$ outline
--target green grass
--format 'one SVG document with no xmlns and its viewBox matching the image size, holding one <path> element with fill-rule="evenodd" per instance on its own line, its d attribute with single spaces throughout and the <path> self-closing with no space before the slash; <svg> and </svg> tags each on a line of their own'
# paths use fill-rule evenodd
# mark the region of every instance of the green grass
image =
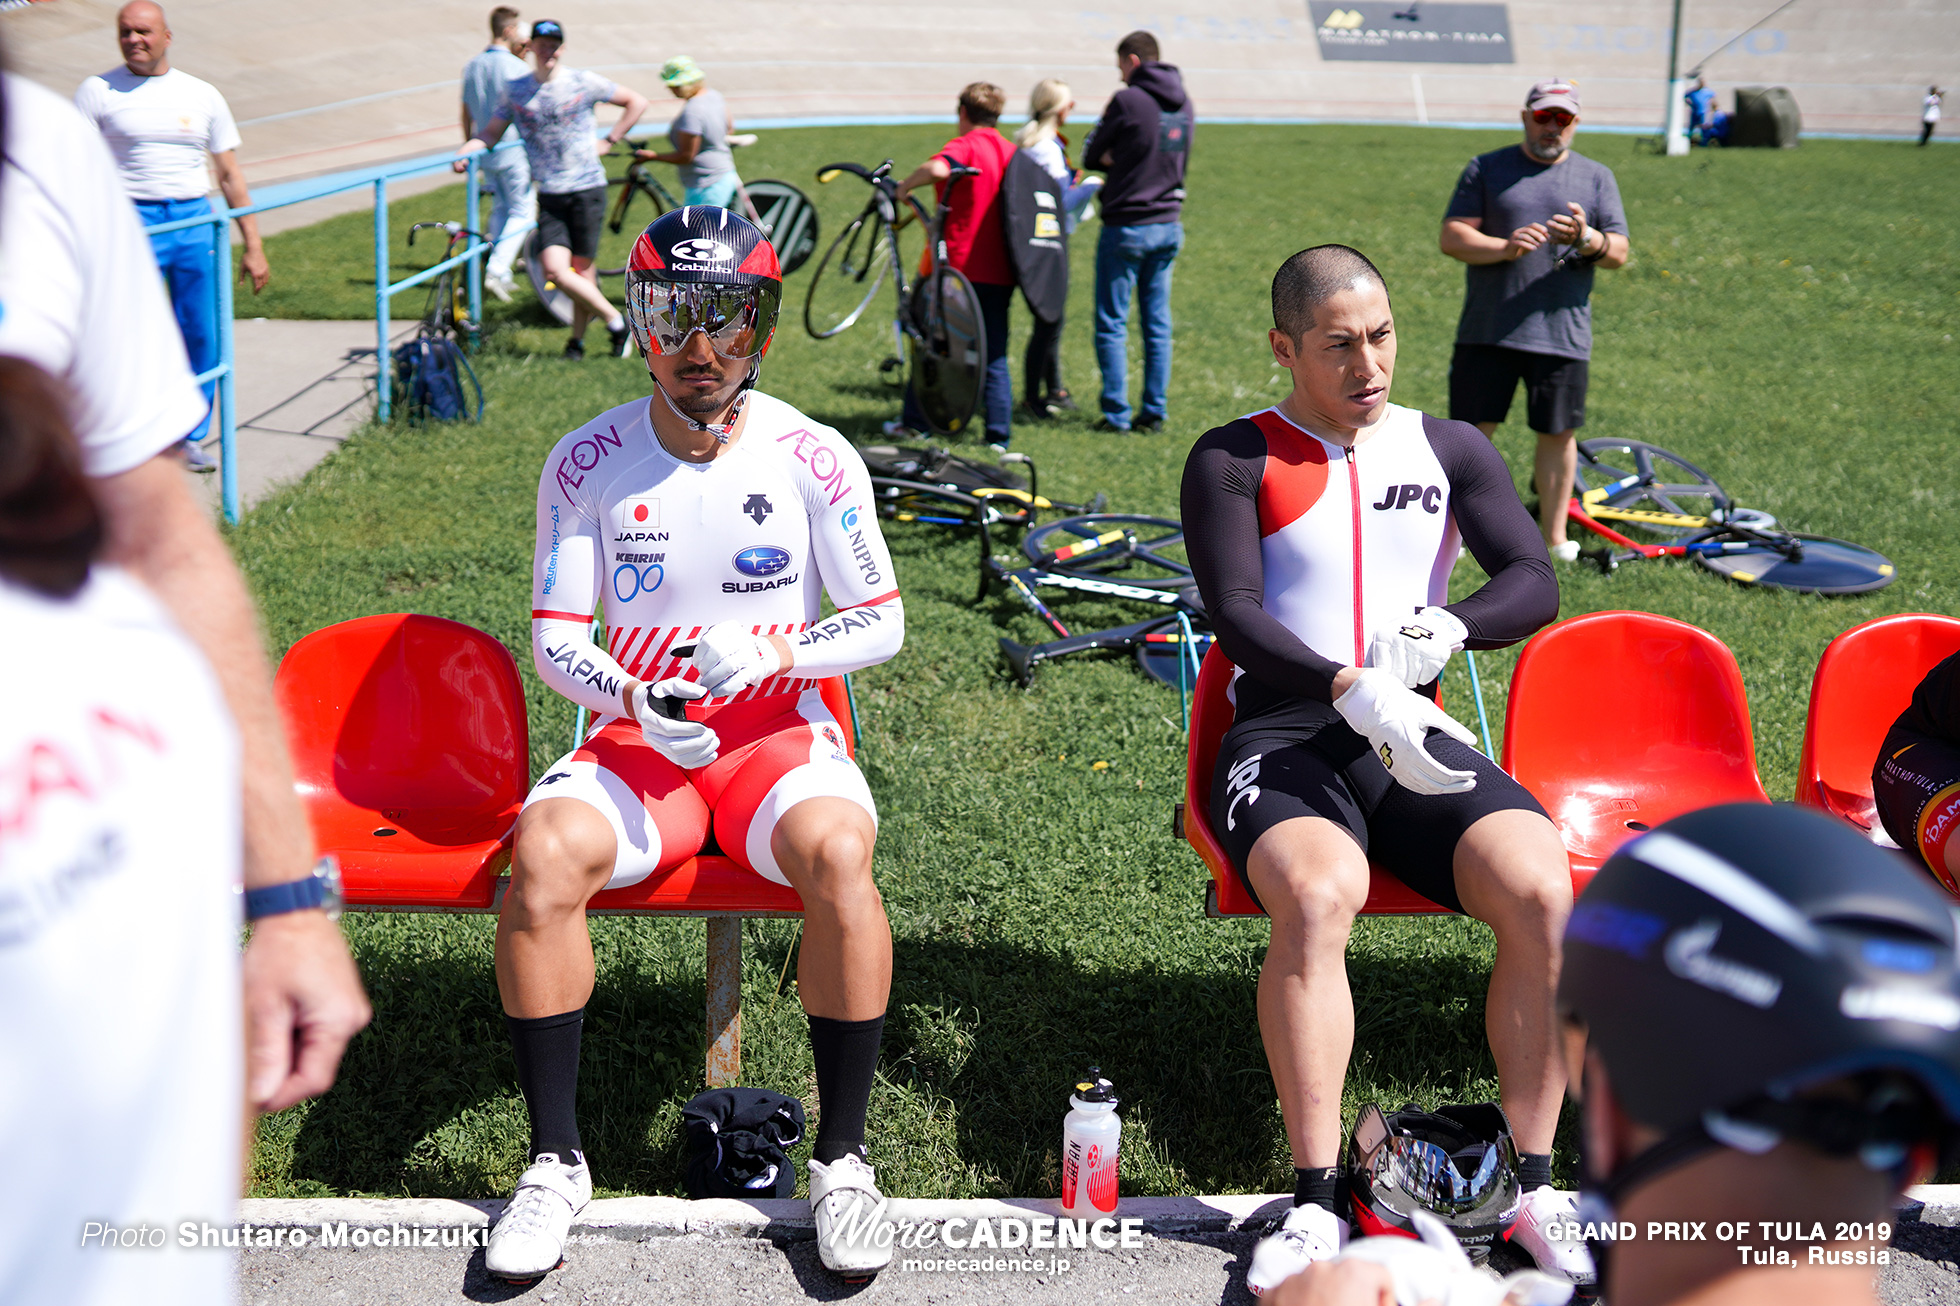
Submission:
<svg viewBox="0 0 1960 1306">
<path fill-rule="evenodd" d="M 1039 638 L 1037 621 L 1006 597 L 974 605 L 972 548 L 922 527 L 888 532 L 907 598 L 910 637 L 899 659 L 857 677 L 866 769 L 883 813 L 877 870 L 895 931 L 896 973 L 873 1120 L 873 1154 L 889 1192 L 920 1196 L 1052 1194 L 1067 1083 L 1088 1061 L 1104 1066 L 1125 1099 L 1124 1191 L 1135 1194 L 1286 1188 L 1291 1174 L 1252 1006 L 1265 926 L 1202 919 L 1203 867 L 1168 830 L 1184 758 L 1176 697 L 1119 658 L 1053 664 L 1025 694 L 997 661 L 996 637 Z M 1901 579 L 1877 595 L 1835 600 L 1744 590 L 1679 562 L 1562 573 L 1564 614 L 1624 607 L 1662 612 L 1710 629 L 1736 651 L 1754 710 L 1759 764 L 1772 796 L 1792 793 L 1810 673 L 1826 642 L 1851 625 L 1892 611 L 1960 611 L 1953 443 L 1960 235 L 1948 219 L 1960 155 L 1885 143 L 1810 141 L 1799 149 L 1656 158 L 1620 136 L 1580 141 L 1619 173 L 1636 261 L 1598 279 L 1590 434 L 1646 438 L 1703 464 L 1740 498 L 1798 528 L 1856 539 L 1891 556 Z M 1440 413 L 1462 272 L 1434 248 L 1440 213 L 1462 161 L 1505 136 L 1378 127 L 1210 127 L 1199 135 L 1176 288 L 1177 350 L 1168 433 L 1143 439 L 1092 434 L 1088 416 L 1016 433 L 1062 498 L 1107 491 L 1118 509 L 1173 514 L 1185 448 L 1204 430 L 1280 395 L 1265 339 L 1267 278 L 1282 256 L 1313 242 L 1353 243 L 1382 265 L 1394 293 L 1402 348 L 1394 398 Z M 571 711 L 537 684 L 525 649 L 533 493 L 543 455 L 561 432 L 645 387 L 636 363 L 557 361 L 563 333 L 522 301 L 494 311 L 482 368 L 491 403 L 481 427 L 370 429 L 240 524 L 231 539 L 262 603 L 275 651 L 321 625 L 368 613 L 413 609 L 482 626 L 515 650 L 529 686 L 535 769 L 567 747 Z M 525 1131 L 492 979 L 490 919 L 356 915 L 346 923 L 377 1009 L 328 1096 L 264 1123 L 252 1170 L 256 1195 L 350 1193 L 478 1196 L 507 1190 L 522 1165 Z M 600 976 L 586 1025 L 580 1119 L 602 1192 L 679 1192 L 678 1107 L 700 1085 L 703 987 L 702 926 L 611 918 L 593 922 Z M 1360 1027 L 1344 1103 L 1482 1099 L 1497 1090 L 1481 1027 L 1491 939 L 1479 924 L 1422 919 L 1361 921 L 1349 954 Z M 787 319 L 764 372 L 767 389 L 857 437 L 897 410 L 875 371 L 889 340 L 874 319 L 835 342 L 814 343 Z M 371 290 L 367 216 L 358 214 L 268 241 L 278 279 L 259 311 L 363 317 Z M 778 992 L 796 926 L 752 921 L 747 928 L 745 1079 L 811 1098 L 811 1061 L 793 982 Z M 745 174 L 787 176 L 818 195 L 828 233 L 863 201 L 861 182 L 808 183 L 833 158 L 917 160 L 944 138 L 941 128 L 775 131 L 743 158 Z M 1085 399 L 1096 390 L 1089 331 L 1091 239 L 1079 241 L 1065 374 Z M 1605 683 L 1573 700 L 1574 729 L 1610 729 L 1617 687 Z M 1493 725 L 1500 725 L 1513 651 L 1480 659 Z M 453 190 L 402 202 L 392 221 L 455 216 Z M 1064 614 L 1087 627 L 1126 618 L 1117 607 L 1071 600 Z M 1517 469 L 1529 458 L 1521 407 L 1498 441 Z M 1451 707 L 1474 719 L 1460 658 L 1444 686 Z M 1481 580 L 1466 561 L 1458 592 Z"/>
</svg>

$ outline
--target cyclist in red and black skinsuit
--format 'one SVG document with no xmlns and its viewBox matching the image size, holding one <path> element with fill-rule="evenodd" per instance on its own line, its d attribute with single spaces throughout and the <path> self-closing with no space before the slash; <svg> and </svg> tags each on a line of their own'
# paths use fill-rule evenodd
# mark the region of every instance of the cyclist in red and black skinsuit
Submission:
<svg viewBox="0 0 1960 1306">
<path fill-rule="evenodd" d="M 1240 669 L 1234 688 L 1237 720 L 1222 742 L 1212 789 L 1212 819 L 1241 877 L 1273 921 L 1259 988 L 1260 1025 L 1298 1172 L 1294 1209 L 1256 1251 L 1247 1282 L 1256 1294 L 1338 1250 L 1347 1233 L 1339 1186 L 1341 1088 L 1354 1034 L 1344 955 L 1350 928 L 1367 895 L 1371 859 L 1432 900 L 1490 924 L 1498 941 L 1485 1021 L 1518 1151 L 1526 1196 L 1514 1234 L 1545 1268 L 1579 1281 L 1591 1274 L 1582 1246 L 1546 1239 L 1544 1227 L 1572 1213 L 1550 1184 L 1550 1153 L 1565 1084 L 1553 1008 L 1561 937 L 1572 899 L 1566 850 L 1541 806 L 1472 744 L 1473 736 L 1435 704 L 1435 682 L 1453 649 L 1514 644 L 1556 616 L 1558 589 L 1545 547 L 1500 458 L 1475 428 L 1387 403 L 1395 356 L 1394 320 L 1379 271 L 1346 246 L 1322 246 L 1293 255 L 1274 278 L 1273 357 L 1293 374 L 1293 392 L 1277 406 L 1210 431 L 1191 450 L 1181 499 L 1190 561 L 1223 650 Z M 1464 543 L 1491 579 L 1466 600 L 1448 605 L 1448 580 Z"/>
<path fill-rule="evenodd" d="M 1917 686 L 1907 709 L 1897 718 L 1882 746 L 1873 771 L 1874 800 L 1884 829 L 1900 847 L 1916 851 L 1933 876 L 1950 892 L 1960 897 L 1960 840 L 1953 837 L 1960 824 L 1960 652 L 1941 661 Z"/>
</svg>

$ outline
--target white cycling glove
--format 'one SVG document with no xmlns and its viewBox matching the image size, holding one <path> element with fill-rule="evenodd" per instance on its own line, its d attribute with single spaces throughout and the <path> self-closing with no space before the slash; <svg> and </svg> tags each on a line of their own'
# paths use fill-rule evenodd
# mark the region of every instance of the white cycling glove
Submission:
<svg viewBox="0 0 1960 1306">
<path fill-rule="evenodd" d="M 781 669 L 781 658 L 769 638 L 752 633 L 746 626 L 736 622 L 722 622 L 708 628 L 695 642 L 690 661 L 709 697 L 728 697 L 753 686 Z"/>
<path fill-rule="evenodd" d="M 1393 1280 L 1396 1306 L 1433 1303 L 1437 1306 L 1565 1306 L 1573 1294 L 1573 1286 L 1536 1270 L 1521 1270 L 1499 1280 L 1475 1269 L 1453 1235 L 1432 1214 L 1417 1209 L 1412 1216 L 1420 1241 L 1400 1236 L 1377 1236 L 1351 1241 L 1336 1259 L 1369 1261 L 1385 1267 Z"/>
<path fill-rule="evenodd" d="M 1378 630 L 1371 636 L 1366 661 L 1366 666 L 1387 671 L 1403 684 L 1411 688 L 1434 681 L 1441 673 L 1451 653 L 1463 647 L 1469 635 L 1466 625 L 1442 607 L 1432 606 L 1401 622 Z"/>
<path fill-rule="evenodd" d="M 706 696 L 702 686 L 677 676 L 650 685 L 642 684 L 633 691 L 631 701 L 635 718 L 647 743 L 663 756 L 686 770 L 702 769 L 713 763 L 718 756 L 719 740 L 717 733 L 705 723 L 670 717 L 661 712 L 658 699 L 696 700 Z"/>
<path fill-rule="evenodd" d="M 1362 668 L 1351 687 L 1331 704 L 1351 727 L 1366 739 L 1393 779 L 1413 792 L 1428 795 L 1469 792 L 1477 785 L 1474 772 L 1449 769 L 1428 754 L 1425 747 L 1426 730 L 1434 727 L 1474 748 L 1475 736 L 1465 727 L 1383 669 Z"/>
</svg>

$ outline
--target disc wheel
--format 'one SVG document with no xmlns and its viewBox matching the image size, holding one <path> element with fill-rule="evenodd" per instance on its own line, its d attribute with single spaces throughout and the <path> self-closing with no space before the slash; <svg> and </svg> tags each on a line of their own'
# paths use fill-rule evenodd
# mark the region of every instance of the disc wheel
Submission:
<svg viewBox="0 0 1960 1306">
<path fill-rule="evenodd" d="M 758 224 L 777 252 L 782 275 L 786 277 L 798 270 L 815 252 L 819 239 L 819 222 L 815 206 L 805 193 L 790 183 L 776 179 L 763 179 L 746 183 L 745 190 L 759 220 Z"/>
<path fill-rule="evenodd" d="M 891 230 L 870 211 L 865 211 L 837 235 L 819 262 L 806 295 L 804 322 L 809 335 L 818 339 L 829 339 L 848 329 L 861 317 L 879 291 L 891 265 Z"/>
<path fill-rule="evenodd" d="M 1733 506 L 1730 497 L 1706 472 L 1678 455 L 1654 445 L 1639 441 L 1605 438 L 1579 442 L 1575 496 L 1583 498 L 1585 491 L 1612 486 L 1632 476 L 1640 479 L 1635 483 L 1613 491 L 1604 501 L 1609 508 L 1706 519 L 1711 513 L 1728 511 Z M 1674 540 L 1706 528 L 1704 523 L 1692 524 L 1604 519 L 1613 529 L 1636 539 Z"/>
<path fill-rule="evenodd" d="M 1135 539 L 1129 547 L 1108 547 L 1084 553 L 1079 560 L 1046 563 L 1052 570 L 1083 575 L 1119 577 L 1126 584 L 1162 589 L 1180 589 L 1194 583 L 1186 555 L 1182 525 L 1176 520 L 1138 514 L 1100 513 L 1065 518 L 1036 527 L 1023 538 L 1022 547 L 1027 557 L 1037 564 L 1068 545 L 1088 542 L 1113 530 L 1122 529 Z"/>
<path fill-rule="evenodd" d="M 1801 546 L 1796 555 L 1771 543 L 1762 543 L 1746 549 L 1716 554 L 1702 553 L 1694 555 L 1696 563 L 1715 573 L 1742 584 L 1828 595 L 1854 595 L 1882 589 L 1896 579 L 1895 567 L 1882 555 L 1864 546 L 1840 540 L 1809 535 L 1790 535 Z"/>
</svg>

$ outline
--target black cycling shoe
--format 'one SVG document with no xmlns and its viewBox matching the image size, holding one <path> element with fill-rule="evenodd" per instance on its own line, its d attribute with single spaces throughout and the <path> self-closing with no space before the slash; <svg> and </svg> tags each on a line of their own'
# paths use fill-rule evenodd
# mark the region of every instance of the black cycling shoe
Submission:
<svg viewBox="0 0 1960 1306">
<path fill-rule="evenodd" d="M 633 343 L 629 327 L 623 324 L 617 329 L 608 328 L 609 352 L 613 357 L 622 358 L 628 357 Z"/>
<path fill-rule="evenodd" d="M 1063 390 L 1052 392 L 1046 396 L 1045 403 L 1051 413 L 1068 411 L 1066 412 L 1078 411 L 1078 406 L 1072 398 L 1070 392 Z"/>
<path fill-rule="evenodd" d="M 1162 429 L 1166 418 L 1160 416 L 1143 416 L 1136 419 L 1131 429 L 1137 432 L 1154 432 Z"/>
<path fill-rule="evenodd" d="M 563 357 L 569 361 L 583 361 L 585 357 L 585 349 L 582 339 L 576 337 L 569 339 L 563 351 Z"/>
</svg>

